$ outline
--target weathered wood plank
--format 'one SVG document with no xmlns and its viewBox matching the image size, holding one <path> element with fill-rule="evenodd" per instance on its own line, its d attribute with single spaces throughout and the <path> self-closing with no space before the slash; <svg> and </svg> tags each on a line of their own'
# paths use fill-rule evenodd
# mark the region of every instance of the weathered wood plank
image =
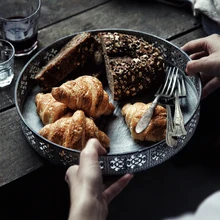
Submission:
<svg viewBox="0 0 220 220">
<path fill-rule="evenodd" d="M 15 60 L 15 64 L 14 69 L 15 74 L 14 78 L 12 82 L 9 86 L 2 88 L 0 88 L 0 112 L 8 108 L 13 106 L 15 102 L 14 99 L 14 93 L 16 81 L 19 74 L 22 69 L 27 61 L 29 60 L 31 56 L 26 56 L 28 57 L 17 58 L 16 56 Z"/>
<path fill-rule="evenodd" d="M 63 20 L 64 19 L 80 13 L 103 4 L 109 1 L 110 0 L 76 0 L 72 1 L 66 0 L 58 1 L 60 0 L 43 0 L 42 3 L 41 14 L 39 22 L 39 30 L 53 23 L 56 23 Z M 11 85 L 6 88 L 0 88 L 1 95 L 0 98 L 0 111 L 8 108 L 14 104 L 14 89 L 16 81 L 17 78 L 21 70 L 25 64 L 34 54 L 31 54 L 30 56 L 19 58 L 15 58 L 15 76 Z"/>
<path fill-rule="evenodd" d="M 104 4 L 87 11 L 80 13 L 65 20 L 43 29 L 39 31 L 39 39 L 40 45 L 38 50 L 60 38 L 80 31 L 105 28 L 121 28 L 138 30 L 154 34 L 166 39 L 201 25 L 193 16 L 191 12 L 182 8 L 176 8 L 162 4 L 153 2 L 143 1 L 110 1 Z M 24 64 L 31 56 L 29 57 L 16 59 L 16 71 L 15 78 L 12 85 L 4 91 L 2 92 L 3 94 L 0 98 L 0 109 L 6 108 L 14 103 L 14 85 L 17 77 Z M 49 0 L 48 0 L 47 5 L 42 8 L 42 17 L 47 16 L 58 15 L 53 13 L 52 9 L 55 10 L 54 6 L 49 7 Z M 68 12 L 75 9 L 74 5 L 61 3 L 59 14 L 66 8 Z M 94 6 L 102 2 L 92 1 Z M 80 2 L 80 8 L 86 3 Z M 43 8 L 47 6 L 47 10 Z M 67 17 L 69 15 L 64 13 Z M 80 9 L 76 10 L 80 12 Z M 46 19 L 52 19 L 51 17 Z"/>
<path fill-rule="evenodd" d="M 0 128 L 0 172 L 0 186 L 5 184 L 9 182 L 34 170 L 43 165 L 42 159 L 38 157 L 29 144 L 26 139 L 21 130 L 19 117 L 15 108 L 4 112 L 0 114 L 1 127 Z M 205 36 L 203 29 L 199 29 L 172 41 L 176 46 L 181 46 L 190 40 Z"/>
<path fill-rule="evenodd" d="M 39 27 L 40 29 L 46 26 L 48 26 L 52 24 L 72 16 L 76 14 L 78 14 L 84 11 L 85 11 L 109 1 L 109 0 L 76 0 L 72 1 L 66 0 L 59 1 L 61 0 L 42 0 L 41 14 L 39 22 Z"/>
<path fill-rule="evenodd" d="M 80 31 L 92 29 L 107 28 L 125 28 L 139 30 L 151 33 L 159 36 L 163 38 L 174 38 L 183 32 L 185 33 L 189 30 L 190 33 L 177 38 L 171 41 L 178 46 L 181 46 L 189 40 L 204 36 L 202 28 L 190 32 L 194 28 L 200 27 L 195 18 L 189 12 L 179 8 L 173 8 L 163 4 L 133 1 L 128 4 L 123 1 L 112 1 L 98 7 L 77 15 L 61 22 L 40 30 L 39 33 L 40 46 L 38 50 L 58 39 L 64 36 Z M 16 179 L 34 170 L 43 165 L 42 161 L 30 146 L 23 134 L 20 127 L 20 122 L 15 107 L 0 114 L 1 119 L 0 134 L 0 168 L 0 185 L 3 185 Z M 1 89 L 0 106 L 1 111 L 13 105 L 14 103 L 14 86 L 19 73 L 30 57 L 26 57 L 22 58 L 16 58 L 15 69 L 15 78 L 12 85 L 7 88 Z"/>
<path fill-rule="evenodd" d="M 30 146 L 22 132 L 20 124 L 20 120 L 15 108 L 13 108 L 4 112 L 0 114 L 1 127 L 0 128 L 0 186 L 1 186 L 29 173 L 43 165 L 42 159 L 38 156 L 36 152 Z"/>
<path fill-rule="evenodd" d="M 163 4 L 145 1 L 131 1 L 127 2 L 123 1 L 112 1 L 93 9 L 92 9 L 82 14 L 77 15 L 70 18 L 60 23 L 51 26 L 40 31 L 39 36 L 40 41 L 42 46 L 47 45 L 58 39 L 67 35 L 75 33 L 80 31 L 96 29 L 107 28 L 119 28 L 132 29 L 147 32 L 161 37 L 166 39 L 191 29 L 196 27 L 200 25 L 200 22 L 194 17 L 190 11 L 185 10 L 181 8 L 174 8 Z"/>
<path fill-rule="evenodd" d="M 171 41 L 173 43 L 177 46 L 180 47 L 184 45 L 186 43 L 192 40 L 197 39 L 203 37 L 207 36 L 206 35 L 206 34 L 203 29 L 204 28 L 200 28 L 196 30 L 187 34 L 177 38 Z"/>
</svg>

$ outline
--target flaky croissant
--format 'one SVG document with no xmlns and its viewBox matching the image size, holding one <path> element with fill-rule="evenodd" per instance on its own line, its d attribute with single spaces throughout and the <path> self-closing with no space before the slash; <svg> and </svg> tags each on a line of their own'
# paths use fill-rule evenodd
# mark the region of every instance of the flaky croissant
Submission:
<svg viewBox="0 0 220 220">
<path fill-rule="evenodd" d="M 55 122 L 51 124 L 45 125 L 38 133 L 47 139 L 55 143 L 65 147 L 70 148 L 77 150 L 82 150 L 85 146 L 87 141 L 91 138 L 97 138 L 104 148 L 109 149 L 110 140 L 106 134 L 100 130 L 98 128 L 95 124 L 93 120 L 85 116 L 84 112 L 82 110 L 78 110 L 70 117 L 64 117 L 59 119 Z"/>
<path fill-rule="evenodd" d="M 144 113 L 148 108 L 150 104 L 150 103 L 146 104 L 141 102 L 137 102 L 133 104 L 133 105 L 129 103 L 124 105 L 121 111 L 123 116 L 125 117 L 125 119 L 126 123 L 129 128 L 131 135 L 134 140 L 147 141 L 157 142 L 162 140 L 165 139 L 166 133 L 166 109 L 163 107 L 159 105 L 156 106 L 155 110 L 149 125 L 148 126 L 143 132 L 139 133 L 139 134 L 135 132 L 135 128 L 138 122 Z"/>
<path fill-rule="evenodd" d="M 84 76 L 79 77 L 74 80 L 71 80 L 64 83 L 59 87 L 54 87 L 51 92 L 53 96 L 56 100 L 65 104 L 72 110 L 83 110 L 87 116 L 91 117 L 95 119 L 102 115 L 107 115 L 112 114 L 115 108 L 113 104 L 109 102 L 109 97 L 107 93 L 103 88 L 102 83 L 95 77 L 86 75 L 82 75 Z"/>
<path fill-rule="evenodd" d="M 50 93 L 38 93 L 35 98 L 35 101 L 37 112 L 41 120 L 44 125 L 49 124 L 54 122 L 68 113 L 71 110 L 63 103 L 59 102 L 53 98 L 52 94 Z"/>
</svg>

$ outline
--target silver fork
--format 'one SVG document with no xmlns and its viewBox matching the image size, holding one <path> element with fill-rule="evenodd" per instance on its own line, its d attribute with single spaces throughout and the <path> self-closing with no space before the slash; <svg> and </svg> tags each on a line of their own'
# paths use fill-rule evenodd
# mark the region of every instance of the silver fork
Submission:
<svg viewBox="0 0 220 220">
<path fill-rule="evenodd" d="M 173 136 L 174 129 L 173 120 L 172 116 L 171 109 L 170 105 L 166 104 L 167 116 L 166 131 L 166 142 L 168 146 L 172 147 L 176 147 L 177 145 L 177 138 Z"/>
<path fill-rule="evenodd" d="M 155 95 L 156 96 L 155 98 L 148 109 L 143 115 L 137 124 L 136 128 L 135 129 L 136 133 L 140 133 L 146 129 L 149 124 L 155 109 L 159 101 L 162 97 L 166 99 L 168 99 L 174 96 L 174 91 L 178 74 L 178 68 L 177 70 L 173 68 L 169 68 L 167 74 L 166 79 L 164 84 L 160 86 L 158 90 Z"/>
<path fill-rule="evenodd" d="M 179 137 L 183 135 L 186 135 L 187 133 L 186 128 L 185 130 L 184 120 L 181 109 L 180 102 L 179 98 L 182 97 L 180 98 L 186 97 L 186 89 L 185 82 L 184 78 L 183 73 L 179 72 L 177 80 L 177 86 L 175 90 L 175 106 L 173 123 L 174 123 L 173 137 Z"/>
</svg>

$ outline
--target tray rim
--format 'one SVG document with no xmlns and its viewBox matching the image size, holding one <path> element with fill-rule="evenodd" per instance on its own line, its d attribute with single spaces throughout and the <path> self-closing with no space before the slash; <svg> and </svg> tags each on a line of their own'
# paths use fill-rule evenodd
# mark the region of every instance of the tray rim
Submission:
<svg viewBox="0 0 220 220">
<path fill-rule="evenodd" d="M 174 44 L 171 42 L 156 35 L 150 33 L 137 30 L 130 29 L 116 28 L 105 28 L 103 29 L 99 29 L 82 31 L 76 32 L 60 38 L 42 48 L 35 54 L 29 60 L 24 66 L 20 72 L 16 82 L 14 93 L 16 109 L 18 113 L 21 120 L 24 124 L 26 126 L 37 136 L 45 141 L 45 142 L 50 144 L 56 146 L 56 148 L 60 148 L 66 151 L 72 152 L 80 154 L 81 151 L 67 148 L 50 141 L 47 139 L 41 136 L 34 130 L 30 127 L 24 118 L 22 113 L 18 104 L 17 93 L 18 88 L 22 75 L 25 70 L 34 59 L 40 54 L 48 48 L 57 43 L 63 40 L 65 40 L 74 36 L 80 33 L 87 32 L 93 33 L 98 32 L 104 32 L 108 31 L 113 32 L 129 32 L 137 34 L 146 35 L 151 36 L 165 42 L 183 53 L 190 61 L 191 59 L 187 54 Z M 115 157 L 125 155 L 132 155 L 138 153 L 140 153 L 146 151 L 146 146 L 145 148 L 130 152 L 122 153 L 111 153 L 109 156 L 108 154 L 103 156 L 104 157 L 110 157 L 108 156 Z M 159 144 L 160 144 L 166 141 L 164 140 L 160 141 L 147 147 L 147 149 L 149 149 L 153 148 Z M 199 81 L 200 92 L 202 87 L 200 75 L 198 74 L 195 76 L 198 77 Z M 200 101 L 198 101 L 195 110 L 192 115 L 194 115 L 200 106 Z M 198 100 L 202 100 L 201 99 L 201 93 L 196 95 L 198 95 Z M 191 119 L 190 119 L 188 123 L 189 123 Z"/>
</svg>

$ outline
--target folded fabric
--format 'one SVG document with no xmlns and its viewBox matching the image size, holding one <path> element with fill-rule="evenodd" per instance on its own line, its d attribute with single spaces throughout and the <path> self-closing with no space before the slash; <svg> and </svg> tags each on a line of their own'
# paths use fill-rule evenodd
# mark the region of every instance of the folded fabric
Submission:
<svg viewBox="0 0 220 220">
<path fill-rule="evenodd" d="M 206 16 L 220 24 L 220 0 L 158 0 L 156 1 L 160 2 L 175 6 L 183 6 L 187 3 L 190 3 L 194 12 L 194 15 L 197 16 L 203 14 L 201 15 L 206 15 Z"/>
<path fill-rule="evenodd" d="M 220 1 L 218 0 L 192 0 L 195 2 L 192 2 L 194 6 L 194 11 L 195 15 L 198 15 L 199 13 L 207 16 L 207 17 L 220 24 Z"/>
</svg>

